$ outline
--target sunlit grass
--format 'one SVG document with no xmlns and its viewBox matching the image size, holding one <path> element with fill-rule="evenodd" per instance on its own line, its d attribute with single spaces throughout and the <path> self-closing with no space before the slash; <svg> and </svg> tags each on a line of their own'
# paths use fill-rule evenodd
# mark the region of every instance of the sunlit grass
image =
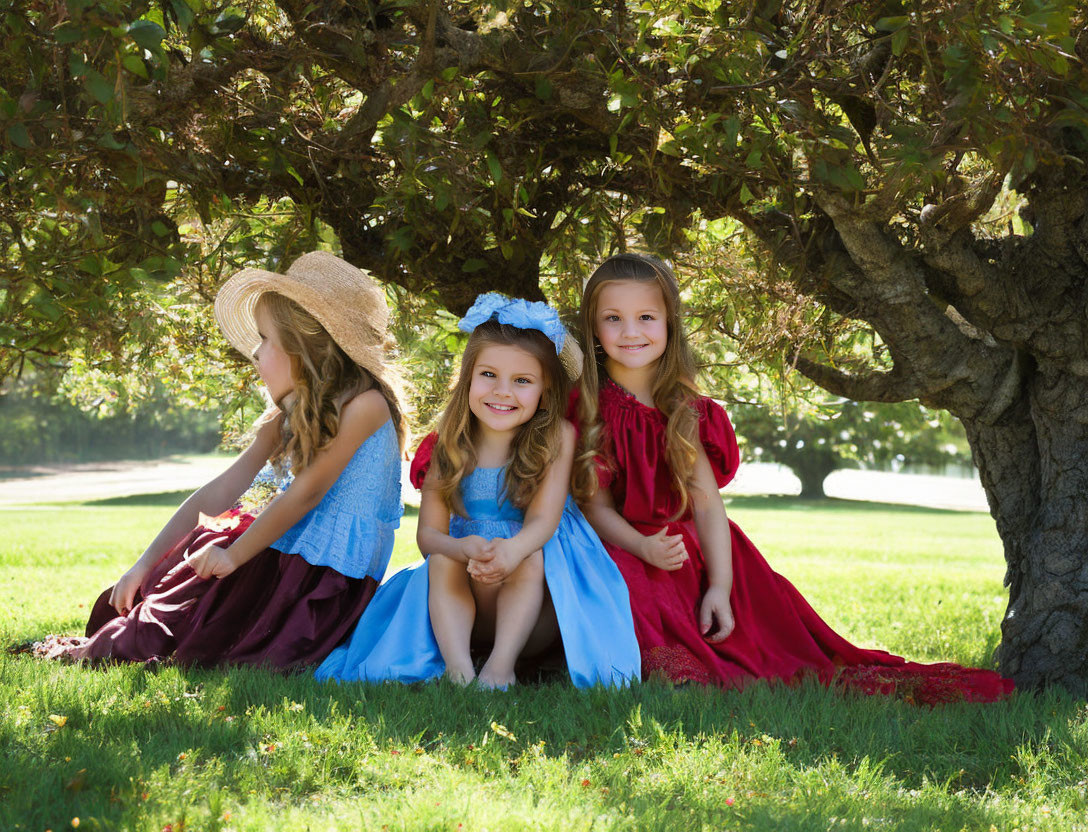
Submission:
<svg viewBox="0 0 1088 832">
<path fill-rule="evenodd" d="M 120 667 L 99 671 L 0 656 L 0 750 L 0 829 L 85 829 L 498 829 L 1038 830 L 1087 828 L 1088 709 L 1064 694 L 1018 695 L 998 705 L 924 708 L 820 688 L 755 685 L 740 693 L 646 684 L 624 691 L 576 691 L 563 684 L 522 687 L 503 694 L 459 689 L 444 684 L 409 686 L 320 685 L 306 676 L 282 677 L 252 670 L 214 671 Z M 846 503 L 747 498 L 732 501 L 727 510 L 777 569 L 791 579 L 832 626 L 859 643 L 893 650 L 915 659 L 989 663 L 1005 601 L 1000 545 L 988 516 Z M 0 511 L 0 638 L 9 645 L 52 632 L 79 632 L 92 599 L 142 550 L 182 495 Z M 414 561 L 414 517 L 408 516 L 398 538 L 394 566 Z"/>
</svg>

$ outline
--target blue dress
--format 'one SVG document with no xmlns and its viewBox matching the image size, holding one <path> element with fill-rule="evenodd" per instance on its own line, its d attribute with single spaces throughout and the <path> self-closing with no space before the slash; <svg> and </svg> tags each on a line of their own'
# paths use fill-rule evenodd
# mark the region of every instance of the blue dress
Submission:
<svg viewBox="0 0 1088 832">
<path fill-rule="evenodd" d="M 557 617 L 570 679 L 580 689 L 598 684 L 621 685 L 640 679 L 640 658 L 626 585 L 611 558 L 573 500 L 568 497 L 555 535 L 543 547 L 545 579 Z M 415 682 L 442 676 L 446 668 L 433 633 L 428 612 L 429 581 L 426 560 L 398 572 L 379 588 L 348 642 L 332 652 L 316 671 L 317 679 Z M 514 536 L 521 528 L 524 513 L 506 501 L 502 493 L 504 468 L 478 468 L 462 480 L 461 492 L 468 518 L 452 514 L 449 535 L 459 538 L 474 534 L 488 539 Z"/>
</svg>

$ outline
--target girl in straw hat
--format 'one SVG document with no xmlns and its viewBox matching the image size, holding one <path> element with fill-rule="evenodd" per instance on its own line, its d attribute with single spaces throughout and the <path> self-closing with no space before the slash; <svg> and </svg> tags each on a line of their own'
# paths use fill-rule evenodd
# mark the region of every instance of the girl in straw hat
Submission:
<svg viewBox="0 0 1088 832">
<path fill-rule="evenodd" d="M 428 560 L 400 572 L 381 587 L 348 643 L 334 651 L 318 669 L 317 678 L 416 681 L 446 674 L 457 682 L 502 688 L 515 681 L 514 668 L 519 656 L 538 655 L 560 641 L 569 675 L 577 686 L 618 683 L 639 678 L 639 656 L 627 593 L 619 572 L 567 493 L 576 436 L 564 415 L 570 384 L 580 373 L 580 351 L 549 306 L 490 294 L 479 297 L 459 326 L 471 333 L 462 358 L 460 373 L 436 432 L 424 440 L 413 462 L 412 479 L 422 490 L 417 540 Z M 487 658 L 477 676 L 472 648 L 483 648 Z"/>
<path fill-rule="evenodd" d="M 384 361 L 388 312 L 382 291 L 367 274 L 331 254 L 315 251 L 296 260 L 284 275 L 251 269 L 236 273 L 219 291 L 214 311 L 227 339 L 245 355 L 251 356 L 274 404 L 258 422 L 253 441 L 228 469 L 189 497 L 133 566 L 95 604 L 83 639 L 51 639 L 38 649 L 47 655 L 75 659 L 144 661 L 168 658 L 184 664 L 261 664 L 283 669 L 321 661 L 347 634 L 371 598 L 387 566 L 401 513 L 400 455 L 404 440 L 403 418 Z M 260 510 L 244 511 L 237 502 L 252 482 L 249 498 L 262 491 L 270 501 Z"/>
</svg>

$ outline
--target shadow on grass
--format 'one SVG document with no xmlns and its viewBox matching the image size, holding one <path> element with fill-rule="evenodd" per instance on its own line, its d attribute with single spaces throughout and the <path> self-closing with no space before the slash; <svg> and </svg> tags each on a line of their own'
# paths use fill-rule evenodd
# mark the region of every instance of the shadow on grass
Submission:
<svg viewBox="0 0 1088 832">
<path fill-rule="evenodd" d="M 138 495 L 123 496 L 90 501 L 85 501 L 75 504 L 84 507 L 92 508 L 99 507 L 179 507 L 192 492 L 188 491 L 177 491 Z M 419 512 L 418 506 L 404 504 L 404 517 L 417 517 Z"/>
<path fill-rule="evenodd" d="M 179 506 L 191 495 L 192 491 L 173 491 L 167 492 L 124 496 L 95 500 L 83 501 L 77 504 L 86 507 L 152 507 L 167 506 L 174 507 Z"/>
<path fill-rule="evenodd" d="M 317 683 L 307 674 L 285 676 L 252 669 L 213 670 L 166 668 L 158 674 L 126 668 L 95 671 L 73 668 L 44 671 L 25 658 L 0 664 L 7 684 L 39 687 L 39 733 L 32 736 L 5 720 L 0 739 L 6 760 L 0 783 L 0 824 L 9 829 L 15 819 L 31 828 L 68 823 L 67 815 L 94 818 L 105 828 L 140 825 L 149 778 L 183 781 L 215 766 L 215 787 L 242 794 L 258 782 L 299 798 L 329 788 L 341 793 L 368 788 L 360 779 L 360 759 L 380 768 L 391 753 L 434 753 L 455 767 L 474 757 L 473 771 L 509 772 L 511 761 L 543 741 L 544 753 L 576 772 L 582 764 L 608 764 L 613 757 L 646 747 L 646 760 L 667 770 L 669 754 L 694 752 L 727 768 L 739 755 L 775 751 L 789 783 L 825 765 L 838 765 L 853 773 L 874 764 L 899 787 L 911 789 L 946 783 L 948 792 L 1003 787 L 1022 774 L 1021 752 L 1060 755 L 1080 742 L 1069 732 L 1083 706 L 1065 693 L 1020 694 L 998 704 L 916 707 L 898 701 L 830 690 L 812 682 L 791 687 L 759 683 L 739 692 L 648 683 L 624 690 L 576 690 L 565 684 L 526 685 L 505 693 L 458 688 L 446 682 L 410 685 Z M 826 829 L 826 815 L 810 819 L 795 798 L 784 802 L 779 795 L 768 805 L 749 807 L 748 819 L 765 816 L 768 828 Z M 301 732 L 318 744 L 312 751 L 262 758 L 262 743 L 288 741 Z M 44 715 L 60 707 L 61 688 L 80 701 L 63 703 L 69 724 L 50 734 Z M 962 827 L 988 828 L 990 817 L 985 806 L 963 806 Z M 641 795 L 617 790 L 604 801 L 618 811 L 633 810 Z M 320 760 L 323 780 L 314 781 L 314 759 Z M 511 735 L 497 736 L 496 722 Z M 56 794 L 58 806 L 42 799 Z"/>
</svg>

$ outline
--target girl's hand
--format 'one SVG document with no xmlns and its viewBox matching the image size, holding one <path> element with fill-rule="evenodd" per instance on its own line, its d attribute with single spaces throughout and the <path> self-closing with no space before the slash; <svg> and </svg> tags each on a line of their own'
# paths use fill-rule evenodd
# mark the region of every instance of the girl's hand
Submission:
<svg viewBox="0 0 1088 832">
<path fill-rule="evenodd" d="M 470 535 L 460 539 L 460 546 L 461 554 L 470 561 L 477 560 L 489 560 L 490 556 L 486 553 L 489 541 L 478 535 Z"/>
<path fill-rule="evenodd" d="M 199 577 L 206 579 L 214 577 L 219 578 L 225 577 L 235 571 L 236 567 L 227 550 L 220 547 L 214 543 L 209 543 L 194 554 L 186 558 L 186 562 Z"/>
<path fill-rule="evenodd" d="M 470 559 L 467 568 L 468 574 L 480 583 L 489 584 L 501 583 L 517 567 L 521 560 L 512 549 L 509 539 L 503 538 L 495 538 L 487 542 L 483 553 L 483 557 Z"/>
<path fill-rule="evenodd" d="M 126 615 L 130 612 L 134 605 L 135 596 L 146 576 L 146 571 L 134 565 L 120 577 L 113 587 L 110 595 L 109 602 L 121 615 Z"/>
<path fill-rule="evenodd" d="M 641 555 L 643 560 L 651 565 L 663 570 L 670 571 L 678 570 L 688 558 L 682 534 L 666 535 L 667 527 L 663 527 L 656 534 L 644 536 Z"/>
<path fill-rule="evenodd" d="M 700 608 L 700 629 L 705 640 L 711 643 L 716 643 L 724 640 L 730 635 L 734 628 L 735 622 L 729 599 L 729 594 L 723 587 L 711 585 L 707 590 L 703 597 Z M 715 620 L 718 628 L 712 630 Z"/>
</svg>

